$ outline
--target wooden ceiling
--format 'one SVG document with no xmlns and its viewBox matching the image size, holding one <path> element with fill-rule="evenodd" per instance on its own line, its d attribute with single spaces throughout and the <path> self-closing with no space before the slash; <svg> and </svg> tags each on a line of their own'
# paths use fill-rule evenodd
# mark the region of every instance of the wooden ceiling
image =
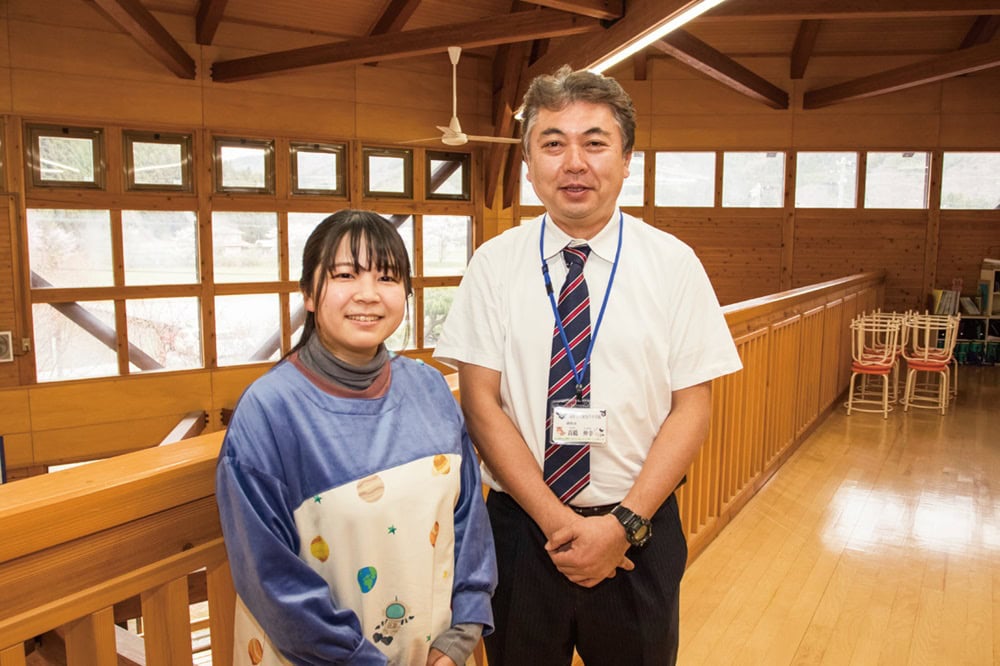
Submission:
<svg viewBox="0 0 1000 666">
<path fill-rule="evenodd" d="M 564 63 L 583 68 L 690 4 L 690 0 L 350 0 L 87 0 L 139 43 L 154 58 L 180 78 L 196 77 L 195 60 L 156 16 L 171 15 L 170 25 L 189 20 L 199 45 L 212 45 L 219 32 L 276 28 L 275 34 L 306 34 L 320 42 L 304 48 L 293 45 L 257 55 L 215 59 L 208 77 L 219 83 L 280 75 L 305 67 L 336 67 L 445 53 L 454 44 L 493 61 L 494 123 L 497 136 L 516 136 L 513 113 L 528 81 L 538 73 L 550 72 Z M 632 57 L 633 77 L 642 80 L 650 58 L 674 58 L 721 84 L 777 110 L 789 108 L 788 80 L 807 78 L 810 60 L 819 56 L 904 56 L 909 64 L 804 92 L 802 108 L 812 109 L 904 89 L 1000 65 L 1000 0 L 728 0 Z M 739 61 L 758 56 L 788 58 L 789 76 L 784 82 L 767 81 Z M 491 150 L 488 173 L 495 173 L 504 161 L 499 147 Z"/>
</svg>

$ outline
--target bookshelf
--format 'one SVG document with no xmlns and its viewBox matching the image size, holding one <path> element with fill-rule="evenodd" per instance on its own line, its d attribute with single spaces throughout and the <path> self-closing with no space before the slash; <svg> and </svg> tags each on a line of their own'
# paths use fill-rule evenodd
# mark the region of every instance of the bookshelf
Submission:
<svg viewBox="0 0 1000 666">
<path fill-rule="evenodd" d="M 977 295 L 981 314 L 962 314 L 956 348 L 956 357 L 960 363 L 973 364 L 1000 364 L 1000 259 L 984 259 L 981 269 Z"/>
</svg>

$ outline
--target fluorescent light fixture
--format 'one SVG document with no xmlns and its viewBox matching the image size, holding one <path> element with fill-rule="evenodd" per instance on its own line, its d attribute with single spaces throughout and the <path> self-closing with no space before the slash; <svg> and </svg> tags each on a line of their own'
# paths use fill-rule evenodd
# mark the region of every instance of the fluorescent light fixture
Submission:
<svg viewBox="0 0 1000 666">
<path fill-rule="evenodd" d="M 688 4 L 682 9 L 667 17 L 662 21 L 651 26 L 645 31 L 629 42 L 588 67 L 588 70 L 601 73 L 658 40 L 667 34 L 722 3 L 725 0 L 701 0 Z"/>
</svg>

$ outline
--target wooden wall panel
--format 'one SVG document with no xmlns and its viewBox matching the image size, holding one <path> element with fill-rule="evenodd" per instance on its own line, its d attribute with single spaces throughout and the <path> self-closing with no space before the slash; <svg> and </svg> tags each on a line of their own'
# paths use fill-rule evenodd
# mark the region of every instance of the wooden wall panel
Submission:
<svg viewBox="0 0 1000 666">
<path fill-rule="evenodd" d="M 158 401 L 150 400 L 139 405 L 143 411 L 135 413 L 122 413 L 119 420 L 72 427 L 35 430 L 33 434 L 33 460 L 35 464 L 58 464 L 83 460 L 104 458 L 135 450 L 158 445 L 184 415 L 180 412 L 158 416 L 138 416 L 158 409 Z M 83 406 L 93 406 L 88 397 L 80 396 L 76 401 Z"/>
<path fill-rule="evenodd" d="M 923 266 L 927 224 L 925 211 L 864 211 L 862 217 L 855 212 L 828 211 L 821 213 L 799 211 L 796 217 L 795 246 L 792 276 L 794 286 L 801 286 L 838 277 L 856 272 L 885 270 L 887 275 L 885 308 L 902 310 L 922 307 L 924 302 L 923 283 Z"/>
<path fill-rule="evenodd" d="M 727 304 L 780 291 L 781 237 L 781 212 L 776 209 L 729 210 L 703 213 L 700 217 L 685 209 L 683 213 L 674 214 L 673 210 L 660 208 L 654 225 L 671 233 L 692 247 L 702 262 L 722 303 Z"/>
<path fill-rule="evenodd" d="M 976 212 L 942 211 L 941 218 L 936 271 L 938 288 L 949 288 L 954 277 L 963 280 L 963 293 L 974 293 L 979 280 L 981 261 L 985 257 L 1000 258 L 1000 225 L 994 212 Z"/>
<path fill-rule="evenodd" d="M 211 380 L 208 372 L 192 372 L 141 376 L 95 380 L 84 382 L 67 382 L 36 386 L 30 391 L 33 428 L 46 430 L 132 419 L 139 413 L 145 416 L 183 414 L 196 409 L 210 410 Z M 84 391 L 88 399 L 82 399 Z"/>
</svg>

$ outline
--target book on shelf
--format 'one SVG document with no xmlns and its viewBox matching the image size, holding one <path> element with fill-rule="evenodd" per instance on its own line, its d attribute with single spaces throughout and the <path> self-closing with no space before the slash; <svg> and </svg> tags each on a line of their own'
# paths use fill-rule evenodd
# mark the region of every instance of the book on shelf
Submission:
<svg viewBox="0 0 1000 666">
<path fill-rule="evenodd" d="M 950 315 L 957 314 L 959 306 L 959 292 L 948 289 L 932 289 L 933 306 L 932 313 L 938 315 Z"/>
<path fill-rule="evenodd" d="M 963 296 L 959 299 L 962 314 L 971 315 L 980 315 L 981 311 L 972 298 L 967 296 Z"/>
</svg>

